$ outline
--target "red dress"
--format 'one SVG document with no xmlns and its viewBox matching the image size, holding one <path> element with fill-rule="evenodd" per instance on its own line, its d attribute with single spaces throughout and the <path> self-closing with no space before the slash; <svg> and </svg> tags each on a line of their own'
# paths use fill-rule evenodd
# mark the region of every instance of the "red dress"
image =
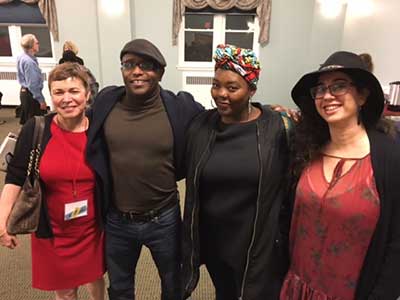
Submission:
<svg viewBox="0 0 400 300">
<path fill-rule="evenodd" d="M 356 160 L 348 172 L 335 178 L 329 183 L 325 178 L 323 171 L 323 159 L 316 161 L 304 170 L 297 188 L 290 235 L 290 245 L 291 265 L 285 279 L 281 292 L 280 300 L 350 300 L 354 299 L 358 280 L 366 253 L 377 223 L 380 211 L 379 197 L 376 189 L 371 162 L 370 155 L 360 159 Z M 339 174 L 344 159 L 341 159 L 335 169 L 334 174 Z"/>
<path fill-rule="evenodd" d="M 54 235 L 52 239 L 38 239 L 32 233 L 32 284 L 34 288 L 45 290 L 58 290 L 74 288 L 80 285 L 92 282 L 103 276 L 105 271 L 104 256 L 104 238 L 96 223 L 96 212 L 94 198 L 95 177 L 93 172 L 86 163 L 84 155 L 87 139 L 85 132 L 75 133 L 64 131 L 53 121 L 51 125 L 52 136 L 43 154 L 40 164 L 40 175 L 45 185 L 45 192 L 44 197 L 47 205 L 50 222 Z M 74 202 L 87 199 L 87 215 L 65 221 L 65 204 Z M 76 189 L 76 196 L 72 195 L 74 185 Z"/>
</svg>

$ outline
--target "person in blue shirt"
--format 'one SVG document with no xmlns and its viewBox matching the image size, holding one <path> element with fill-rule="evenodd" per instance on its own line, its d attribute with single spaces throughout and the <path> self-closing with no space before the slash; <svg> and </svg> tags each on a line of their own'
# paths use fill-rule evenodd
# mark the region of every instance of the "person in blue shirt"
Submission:
<svg viewBox="0 0 400 300">
<path fill-rule="evenodd" d="M 17 59 L 17 77 L 18 81 L 21 86 L 20 95 L 21 106 L 20 123 L 22 126 L 30 118 L 37 115 L 43 115 L 46 113 L 47 105 L 44 97 L 42 93 L 43 85 L 43 78 L 42 73 L 35 55 L 39 50 L 39 42 L 33 34 L 27 34 L 21 37 L 21 45 L 24 51 Z"/>
</svg>

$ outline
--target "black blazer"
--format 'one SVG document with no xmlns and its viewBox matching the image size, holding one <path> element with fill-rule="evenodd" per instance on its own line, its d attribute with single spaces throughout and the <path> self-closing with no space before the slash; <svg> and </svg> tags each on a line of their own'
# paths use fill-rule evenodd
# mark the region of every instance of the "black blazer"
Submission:
<svg viewBox="0 0 400 300">
<path fill-rule="evenodd" d="M 93 168 L 101 181 L 102 191 L 102 200 L 105 208 L 104 213 L 106 213 L 109 206 L 112 189 L 112 181 L 111 172 L 109 166 L 109 155 L 103 127 L 106 119 L 116 103 L 124 96 L 126 91 L 124 86 L 110 86 L 103 89 L 97 96 L 89 114 L 91 120 L 88 135 L 87 159 L 89 163 Z M 170 91 L 161 89 L 161 98 L 165 107 L 170 124 L 172 129 L 174 141 L 174 163 L 176 174 L 176 180 L 184 179 L 185 173 L 183 159 L 184 155 L 185 139 L 185 131 L 193 117 L 205 109 L 194 100 L 193 96 L 186 92 L 180 92 L 176 95 Z"/>
<path fill-rule="evenodd" d="M 370 150 L 375 181 L 379 195 L 380 201 L 380 214 L 377 225 L 368 249 L 364 262 L 357 287 L 356 294 L 356 300 L 396 300 L 400 295 L 400 285 L 398 281 L 400 265 L 400 145 L 386 135 L 375 130 L 369 130 L 368 134 L 371 150 Z"/>
</svg>

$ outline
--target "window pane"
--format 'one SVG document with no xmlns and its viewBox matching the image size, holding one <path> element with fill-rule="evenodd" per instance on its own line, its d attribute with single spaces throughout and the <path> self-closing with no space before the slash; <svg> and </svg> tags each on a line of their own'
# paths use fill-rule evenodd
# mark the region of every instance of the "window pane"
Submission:
<svg viewBox="0 0 400 300">
<path fill-rule="evenodd" d="M 235 45 L 242 48 L 252 49 L 253 47 L 253 43 L 254 33 L 250 32 L 252 33 L 226 33 L 225 36 L 225 42 L 228 44 Z"/>
<path fill-rule="evenodd" d="M 226 15 L 226 29 L 231 30 L 253 30 L 254 26 L 254 21 L 255 17 L 252 15 Z"/>
<path fill-rule="evenodd" d="M 211 14 L 185 14 L 185 29 L 212 29 L 213 27 L 213 15 Z"/>
<path fill-rule="evenodd" d="M 10 41 L 8 29 L 8 26 L 0 26 L 0 56 L 12 56 Z"/>
<path fill-rule="evenodd" d="M 212 54 L 213 36 L 213 32 L 191 32 L 187 31 L 185 34 L 185 61 L 196 61 L 205 62 L 212 61 Z"/>
<path fill-rule="evenodd" d="M 53 57 L 51 45 L 50 35 L 48 27 L 25 26 L 24 26 L 21 26 L 21 31 L 23 36 L 24 35 L 30 33 L 35 35 L 38 40 L 40 44 L 39 48 L 39 52 L 35 55 L 38 57 Z"/>
</svg>

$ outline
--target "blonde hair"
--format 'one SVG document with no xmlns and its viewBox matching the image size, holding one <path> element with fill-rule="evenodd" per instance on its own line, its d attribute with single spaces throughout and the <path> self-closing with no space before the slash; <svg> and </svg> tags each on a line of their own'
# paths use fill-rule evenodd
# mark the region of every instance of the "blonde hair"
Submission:
<svg viewBox="0 0 400 300">
<path fill-rule="evenodd" d="M 35 35 L 31 34 L 26 34 L 22 36 L 21 40 L 21 44 L 22 48 L 26 51 L 32 49 L 34 45 L 36 39 Z"/>
<path fill-rule="evenodd" d="M 75 55 L 78 54 L 79 49 L 78 48 L 72 41 L 65 41 L 63 47 L 63 52 L 69 50 L 75 53 Z"/>
</svg>

